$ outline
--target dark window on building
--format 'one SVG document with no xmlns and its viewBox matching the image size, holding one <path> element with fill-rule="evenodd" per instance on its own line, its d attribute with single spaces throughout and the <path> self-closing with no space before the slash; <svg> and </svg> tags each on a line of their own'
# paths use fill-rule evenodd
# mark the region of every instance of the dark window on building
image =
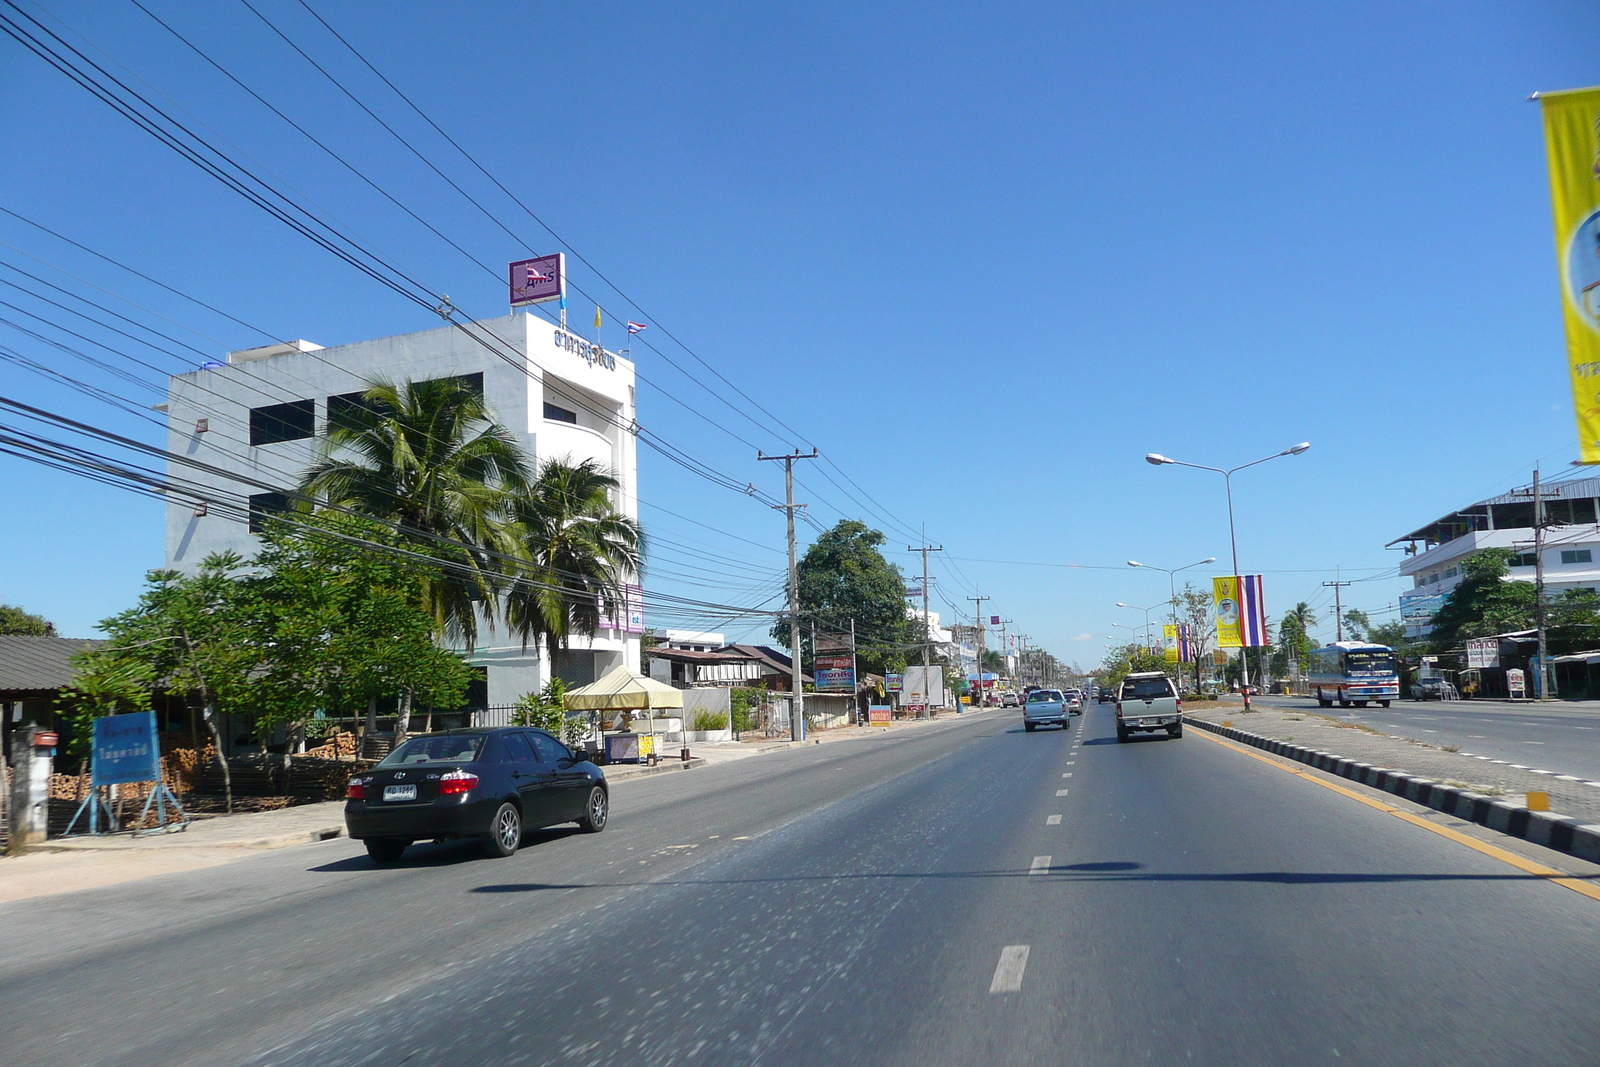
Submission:
<svg viewBox="0 0 1600 1067">
<path fill-rule="evenodd" d="M 1592 562 L 1592 551 L 1588 549 L 1578 549 L 1574 550 L 1563 550 L 1560 555 L 1562 564 L 1584 564 Z"/>
<path fill-rule="evenodd" d="M 284 514 L 289 509 L 289 496 L 284 492 L 267 492 L 250 495 L 248 499 L 248 526 L 250 534 L 258 534 L 262 531 L 266 516 Z"/>
<path fill-rule="evenodd" d="M 548 420 L 565 422 L 576 425 L 578 420 L 576 412 L 561 407 L 546 401 L 543 405 L 544 418 Z"/>
<path fill-rule="evenodd" d="M 1534 553 L 1524 553 L 1511 556 L 1509 562 L 1509 566 L 1514 567 L 1532 567 L 1536 566 L 1536 557 Z"/>
<path fill-rule="evenodd" d="M 311 438 L 314 433 L 315 402 L 311 400 L 302 400 L 273 405 L 251 409 L 249 418 L 250 444 L 254 446 Z"/>
<path fill-rule="evenodd" d="M 366 415 L 376 411 L 375 405 L 365 399 L 365 391 L 329 396 L 327 400 L 328 430 L 341 429 L 357 429 L 361 426 Z"/>
<path fill-rule="evenodd" d="M 452 376 L 446 378 L 433 380 L 453 380 L 457 382 L 467 391 L 474 392 L 481 396 L 484 388 L 483 381 L 483 376 L 481 372 Z"/>
<path fill-rule="evenodd" d="M 1497 530 L 1531 528 L 1533 524 L 1532 503 L 1492 504 L 1493 526 Z"/>
<path fill-rule="evenodd" d="M 1571 500 L 1572 513 L 1571 520 L 1574 524 L 1594 524 L 1596 520 L 1595 500 L 1590 498 Z"/>
</svg>

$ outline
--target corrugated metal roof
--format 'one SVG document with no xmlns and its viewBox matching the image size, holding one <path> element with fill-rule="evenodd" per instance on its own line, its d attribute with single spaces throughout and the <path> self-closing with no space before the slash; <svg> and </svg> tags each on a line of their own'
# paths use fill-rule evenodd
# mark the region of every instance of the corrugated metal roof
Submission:
<svg viewBox="0 0 1600 1067">
<path fill-rule="evenodd" d="M 1391 547 L 1402 542 L 1420 540 L 1439 540 L 1441 526 L 1462 527 L 1461 516 L 1466 513 L 1487 514 L 1479 510 L 1491 505 L 1532 504 L 1531 484 L 1506 493 L 1483 500 L 1445 515 L 1407 534 L 1388 542 L 1385 547 Z M 1542 495 L 1547 502 L 1600 497 L 1600 478 L 1588 477 L 1546 482 L 1541 485 Z M 1472 529 L 1471 524 L 1466 524 L 1465 529 Z"/>
<path fill-rule="evenodd" d="M 45 690 L 69 687 L 75 674 L 70 659 L 77 652 L 102 645 L 102 640 L 14 635 L 0 635 L 0 690 Z"/>
</svg>

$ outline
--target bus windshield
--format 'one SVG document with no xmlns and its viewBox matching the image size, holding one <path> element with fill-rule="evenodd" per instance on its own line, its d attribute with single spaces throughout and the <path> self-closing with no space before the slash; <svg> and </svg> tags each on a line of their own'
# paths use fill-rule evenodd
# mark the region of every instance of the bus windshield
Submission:
<svg viewBox="0 0 1600 1067">
<path fill-rule="evenodd" d="M 1369 672 L 1387 674 L 1394 674 L 1396 669 L 1394 653 L 1387 649 L 1346 651 L 1346 671 L 1353 674 L 1358 672 L 1365 673 Z"/>
</svg>

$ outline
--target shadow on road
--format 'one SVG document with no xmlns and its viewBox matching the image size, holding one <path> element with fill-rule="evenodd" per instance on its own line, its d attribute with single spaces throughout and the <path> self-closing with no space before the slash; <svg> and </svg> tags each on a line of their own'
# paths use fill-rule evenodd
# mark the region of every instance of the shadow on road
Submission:
<svg viewBox="0 0 1600 1067">
<path fill-rule="evenodd" d="M 437 867 L 487 859 L 479 842 L 467 839 L 455 839 L 436 842 L 418 842 L 409 847 L 398 862 L 381 866 L 365 855 L 353 856 L 306 869 L 311 873 L 331 873 Z M 559 827 L 526 832 L 518 852 L 576 835 L 580 832 L 576 827 Z"/>
</svg>

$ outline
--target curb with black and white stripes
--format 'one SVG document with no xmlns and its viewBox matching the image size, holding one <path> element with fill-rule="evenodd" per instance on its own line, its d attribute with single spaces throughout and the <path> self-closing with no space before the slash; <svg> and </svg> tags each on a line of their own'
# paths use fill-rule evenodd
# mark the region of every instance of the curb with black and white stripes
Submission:
<svg viewBox="0 0 1600 1067">
<path fill-rule="evenodd" d="M 1580 823 L 1572 817 L 1535 811 L 1481 794 L 1243 731 L 1197 718 L 1185 716 L 1190 724 L 1227 738 L 1393 794 L 1475 824 L 1589 861 L 1600 864 L 1600 825 Z"/>
</svg>

